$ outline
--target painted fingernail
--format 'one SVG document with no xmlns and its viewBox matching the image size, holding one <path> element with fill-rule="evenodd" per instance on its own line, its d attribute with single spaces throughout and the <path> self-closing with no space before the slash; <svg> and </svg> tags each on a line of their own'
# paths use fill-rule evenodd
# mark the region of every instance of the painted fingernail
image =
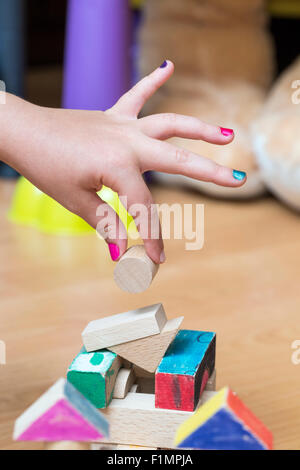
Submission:
<svg viewBox="0 0 300 470">
<path fill-rule="evenodd" d="M 225 137 L 232 136 L 234 131 L 233 130 L 233 129 L 226 128 L 220 127 L 220 128 L 222 135 L 227 136 Z"/>
<path fill-rule="evenodd" d="M 160 255 L 160 263 L 164 263 L 166 259 L 165 253 L 164 250 L 163 250 Z"/>
<path fill-rule="evenodd" d="M 237 180 L 241 181 L 246 177 L 246 173 L 242 171 L 234 170 L 232 171 L 233 177 Z"/>
<path fill-rule="evenodd" d="M 111 258 L 114 261 L 118 259 L 120 252 L 119 247 L 115 244 L 108 244 Z"/>
<path fill-rule="evenodd" d="M 165 68 L 168 64 L 169 63 L 165 60 L 160 66 L 160 68 Z"/>
</svg>

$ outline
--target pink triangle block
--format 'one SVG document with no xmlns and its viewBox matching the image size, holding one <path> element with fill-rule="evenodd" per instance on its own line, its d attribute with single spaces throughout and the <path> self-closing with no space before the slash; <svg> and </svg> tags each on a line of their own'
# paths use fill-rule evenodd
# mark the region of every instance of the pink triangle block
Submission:
<svg viewBox="0 0 300 470">
<path fill-rule="evenodd" d="M 49 442 L 54 441 L 97 441 L 109 436 L 109 424 L 107 420 L 97 408 L 79 392 L 75 388 L 73 385 L 64 379 L 60 379 L 35 402 L 16 420 L 14 428 L 14 440 L 23 441 L 45 441 Z"/>
<path fill-rule="evenodd" d="M 23 441 L 57 441 L 61 440 L 78 441 L 86 441 L 95 440 L 103 438 L 102 434 L 82 417 L 65 399 L 59 401 L 43 415 L 32 424 L 24 433 L 19 436 L 18 440 Z"/>
</svg>

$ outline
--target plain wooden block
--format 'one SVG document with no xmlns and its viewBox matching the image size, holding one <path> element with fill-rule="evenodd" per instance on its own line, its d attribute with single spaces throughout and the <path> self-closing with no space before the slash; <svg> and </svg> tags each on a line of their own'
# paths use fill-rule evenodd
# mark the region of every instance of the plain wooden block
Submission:
<svg viewBox="0 0 300 470">
<path fill-rule="evenodd" d="M 52 450 L 50 451 L 57 450 L 86 450 L 91 450 L 91 446 L 90 444 L 85 442 L 67 441 L 57 441 L 59 442 L 54 442 L 46 443 L 44 449 L 45 450 Z"/>
<path fill-rule="evenodd" d="M 124 368 L 121 368 L 118 373 L 115 383 L 113 394 L 113 398 L 121 398 L 119 399 L 125 398 L 127 394 L 133 385 L 135 381 L 135 376 L 132 368 L 128 369 Z"/>
<path fill-rule="evenodd" d="M 216 337 L 215 333 L 191 330 L 180 330 L 171 344 L 156 371 L 155 378 L 155 393 L 156 399 L 155 403 L 158 408 L 192 411 L 196 409 L 199 399 L 206 385 L 208 379 L 214 369 L 215 363 L 215 351 Z"/>
<path fill-rule="evenodd" d="M 215 391 L 216 389 L 216 369 L 214 369 L 207 382 L 205 387 L 205 391 Z"/>
<path fill-rule="evenodd" d="M 157 448 L 155 447 L 147 447 L 132 445 L 123 445 L 110 443 L 105 444 L 97 443 L 92 443 L 91 446 L 91 450 L 157 450 Z"/>
<path fill-rule="evenodd" d="M 140 388 L 139 384 L 135 383 L 136 384 L 133 384 L 130 390 L 130 393 L 138 393 L 140 392 Z"/>
<path fill-rule="evenodd" d="M 125 399 L 113 399 L 109 406 L 103 412 L 110 424 L 110 439 L 105 438 L 102 442 L 107 443 L 114 442 L 120 444 L 126 444 L 151 447 L 174 448 L 174 439 L 176 431 L 180 425 L 190 417 L 193 413 L 185 411 L 166 410 L 155 408 L 155 397 L 153 394 L 133 393 L 128 393 Z"/>
<path fill-rule="evenodd" d="M 154 263 L 148 256 L 143 245 L 138 245 L 129 248 L 120 259 L 117 264 L 114 271 L 114 279 L 117 285 L 124 291 L 132 293 L 140 293 L 148 289 L 158 271 L 159 265 Z"/>
<path fill-rule="evenodd" d="M 96 320 L 90 322 L 82 333 L 83 342 L 87 351 L 93 351 L 124 343 L 160 333 L 167 321 L 166 315 L 163 307 L 161 303 L 114 315 Z"/>
<path fill-rule="evenodd" d="M 13 439 L 20 441 L 44 441 L 48 442 L 67 441 L 75 441 L 82 442 L 99 440 L 103 437 L 109 435 L 109 425 L 105 417 L 83 395 L 79 393 L 71 383 L 62 378 L 60 379 L 48 390 L 16 420 L 14 430 Z"/>
<path fill-rule="evenodd" d="M 136 393 L 149 393 L 154 394 L 155 392 L 155 373 L 146 371 L 138 366 L 134 365 L 133 368 L 136 378 L 136 382 L 138 385 L 138 392 Z"/>
<path fill-rule="evenodd" d="M 84 347 L 71 363 L 67 373 L 67 380 L 95 406 L 98 408 L 105 408 L 110 402 L 112 398 L 116 379 L 120 368 L 122 364 L 121 358 L 114 353 L 105 349 L 94 352 L 87 352 Z"/>
<path fill-rule="evenodd" d="M 263 450 L 272 449 L 273 438 L 271 433 L 231 390 L 227 386 L 217 393 L 209 392 L 205 392 L 206 394 L 213 393 L 212 397 L 199 407 L 197 411 L 185 422 L 178 428 L 174 442 L 177 447 L 190 449 L 213 450 Z"/>
<path fill-rule="evenodd" d="M 154 373 L 152 378 L 141 377 L 137 377 L 136 379 L 138 386 L 139 384 L 139 389 L 138 393 L 153 394 L 155 394 L 155 376 Z"/>
<path fill-rule="evenodd" d="M 184 317 L 180 317 L 167 321 L 167 322 L 159 334 L 117 345 L 108 347 L 109 349 L 139 367 L 149 372 L 154 372 L 161 361 L 169 345 L 173 340 L 176 335 Z"/>
<path fill-rule="evenodd" d="M 133 364 L 129 361 L 125 360 L 127 359 L 122 358 L 122 363 L 124 368 L 131 369 L 129 368 L 133 367 Z"/>
<path fill-rule="evenodd" d="M 138 366 L 134 365 L 133 364 L 133 369 L 136 377 L 153 378 L 155 378 L 155 374 L 152 372 L 147 371 Z"/>
</svg>

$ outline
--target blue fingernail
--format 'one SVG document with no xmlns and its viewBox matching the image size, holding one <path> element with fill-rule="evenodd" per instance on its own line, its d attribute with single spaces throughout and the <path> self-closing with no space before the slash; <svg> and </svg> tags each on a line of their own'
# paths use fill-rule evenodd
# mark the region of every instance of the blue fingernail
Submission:
<svg viewBox="0 0 300 470">
<path fill-rule="evenodd" d="M 168 64 L 169 63 L 165 60 L 160 66 L 160 68 L 165 68 Z"/>
<path fill-rule="evenodd" d="M 232 171 L 233 177 L 237 180 L 241 181 L 246 177 L 246 173 L 242 171 L 234 170 Z"/>
</svg>

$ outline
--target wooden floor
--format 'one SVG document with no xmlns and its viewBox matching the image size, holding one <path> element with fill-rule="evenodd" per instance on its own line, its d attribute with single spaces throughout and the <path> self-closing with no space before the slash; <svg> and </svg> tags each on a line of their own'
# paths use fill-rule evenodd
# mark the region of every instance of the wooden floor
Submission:
<svg viewBox="0 0 300 470">
<path fill-rule="evenodd" d="M 254 412 L 274 432 L 276 449 L 300 449 L 300 367 L 291 363 L 291 343 L 300 337 L 299 263 L 300 243 L 300 217 L 286 209 L 270 197 L 250 203 L 220 202 L 180 190 L 155 188 L 154 193 L 157 202 L 205 202 L 205 244 L 201 252 L 184 251 L 184 241 L 176 240 L 166 241 L 167 262 L 160 270 L 152 286 L 146 293 L 135 295 L 123 293 L 115 285 L 112 276 L 113 266 L 104 243 L 93 234 L 71 238 L 62 238 L 40 234 L 33 229 L 15 226 L 8 222 L 5 215 L 10 202 L 13 185 L 1 182 L 0 187 L 0 338 L 7 344 L 7 364 L 0 367 L 0 449 L 40 448 L 39 445 L 12 442 L 13 421 L 58 378 L 64 376 L 68 365 L 81 346 L 81 332 L 89 320 L 157 302 L 163 302 L 169 318 L 184 314 L 184 328 L 217 331 L 217 388 L 229 384 Z"/>
</svg>

